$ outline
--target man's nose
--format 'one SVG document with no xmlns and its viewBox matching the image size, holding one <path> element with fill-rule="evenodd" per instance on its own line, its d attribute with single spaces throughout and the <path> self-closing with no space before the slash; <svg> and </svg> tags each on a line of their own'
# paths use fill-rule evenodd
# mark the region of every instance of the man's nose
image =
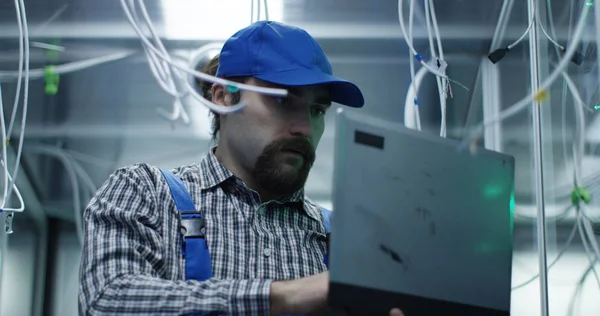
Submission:
<svg viewBox="0 0 600 316">
<path fill-rule="evenodd" d="M 312 134 L 312 125 L 311 118 L 309 113 L 299 113 L 299 111 L 290 118 L 289 125 L 290 134 L 297 136 L 309 138 Z"/>
</svg>

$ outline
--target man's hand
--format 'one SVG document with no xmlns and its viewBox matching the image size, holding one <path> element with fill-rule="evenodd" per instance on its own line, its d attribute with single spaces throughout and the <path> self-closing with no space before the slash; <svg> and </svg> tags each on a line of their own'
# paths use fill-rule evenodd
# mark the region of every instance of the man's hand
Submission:
<svg viewBox="0 0 600 316">
<path fill-rule="evenodd" d="M 300 279 L 288 281 L 283 281 L 273 282 L 271 286 L 271 315 L 294 314 L 310 314 L 323 312 L 326 309 L 329 284 L 329 272 L 324 272 L 315 275 Z"/>
<path fill-rule="evenodd" d="M 329 285 L 329 271 L 318 274 L 297 280 L 273 282 L 271 286 L 271 315 L 276 316 L 284 314 L 291 314 L 295 315 L 302 314 L 323 314 L 326 310 Z M 391 316 L 405 316 L 399 308 L 393 308 L 389 314 Z"/>
</svg>

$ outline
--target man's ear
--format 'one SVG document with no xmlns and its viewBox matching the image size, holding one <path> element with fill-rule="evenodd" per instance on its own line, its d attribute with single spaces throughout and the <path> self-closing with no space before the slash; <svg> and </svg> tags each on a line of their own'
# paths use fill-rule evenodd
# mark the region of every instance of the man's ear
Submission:
<svg viewBox="0 0 600 316">
<path fill-rule="evenodd" d="M 211 89 L 212 98 L 212 102 L 218 105 L 224 106 L 228 106 L 230 102 L 226 102 L 231 100 L 231 95 L 230 97 L 228 92 L 227 94 L 226 88 L 222 85 L 218 84 L 213 84 L 213 85 Z"/>
</svg>

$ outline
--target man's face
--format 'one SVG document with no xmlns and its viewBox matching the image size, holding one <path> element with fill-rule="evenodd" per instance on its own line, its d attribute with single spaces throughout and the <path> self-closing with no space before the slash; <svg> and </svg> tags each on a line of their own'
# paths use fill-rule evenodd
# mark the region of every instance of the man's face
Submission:
<svg viewBox="0 0 600 316">
<path fill-rule="evenodd" d="M 325 115 L 330 106 L 329 90 L 327 86 L 318 86 L 285 87 L 289 92 L 287 97 L 275 97 L 248 91 L 241 92 L 241 100 L 249 105 L 240 112 L 226 115 L 221 117 L 222 129 L 221 140 L 225 140 L 236 160 L 248 171 L 252 173 L 255 180 L 262 189 L 272 194 L 279 195 L 291 194 L 304 186 L 311 168 L 314 162 L 316 149 L 324 130 Z M 269 83 L 255 79 L 250 79 L 249 84 L 265 87 L 278 87 Z"/>
</svg>

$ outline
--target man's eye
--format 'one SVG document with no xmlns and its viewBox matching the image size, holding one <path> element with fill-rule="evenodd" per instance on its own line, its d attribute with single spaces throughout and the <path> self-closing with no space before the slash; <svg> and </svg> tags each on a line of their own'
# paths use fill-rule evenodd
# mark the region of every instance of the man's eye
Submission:
<svg viewBox="0 0 600 316">
<path fill-rule="evenodd" d="M 324 116 L 326 113 L 326 108 L 323 106 L 314 106 L 312 109 L 312 111 L 313 115 L 320 116 Z"/>
<path fill-rule="evenodd" d="M 289 98 L 285 97 L 273 97 L 274 101 L 279 104 L 282 105 L 287 105 L 289 102 Z"/>
</svg>

